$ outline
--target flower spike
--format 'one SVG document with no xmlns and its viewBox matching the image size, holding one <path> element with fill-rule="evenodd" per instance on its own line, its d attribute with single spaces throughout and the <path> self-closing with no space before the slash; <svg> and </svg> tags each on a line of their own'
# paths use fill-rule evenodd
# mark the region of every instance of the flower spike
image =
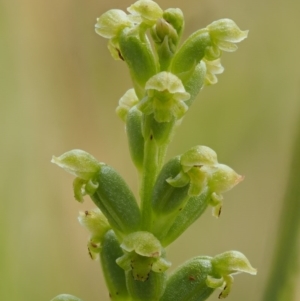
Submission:
<svg viewBox="0 0 300 301">
<path fill-rule="evenodd" d="M 58 157 L 53 157 L 51 161 L 76 177 L 73 182 L 74 198 L 81 203 L 87 194 L 98 208 L 80 212 L 78 220 L 90 233 L 88 244 L 89 255 L 93 260 L 99 257 L 111 301 L 205 301 L 217 288 L 221 288 L 220 300 L 227 297 L 232 287 L 233 275 L 243 272 L 255 275 L 256 271 L 243 254 L 237 251 L 229 251 L 213 257 L 201 256 L 190 259 L 168 276 L 166 272 L 172 264 L 166 259 L 165 248 L 175 240 L 204 213 L 210 204 L 213 208 L 213 215 L 217 217 L 221 214 L 223 199 L 222 195 L 244 179 L 229 166 L 219 163 L 216 152 L 207 146 L 200 145 L 193 147 L 181 155 L 177 155 L 165 163 L 167 148 L 183 118 L 203 87 L 217 83 L 217 75 L 224 71 L 220 58 L 223 51 L 232 52 L 238 49 L 236 45 L 247 37 L 249 31 L 242 31 L 231 19 L 222 19 L 192 33 L 184 42 L 180 43 L 185 23 L 183 12 L 178 8 L 169 8 L 164 10 L 153 0 L 136 0 L 125 12 L 119 9 L 108 10 L 98 18 L 95 27 L 96 34 L 108 39 L 108 48 L 113 58 L 120 61 L 128 67 L 133 86 L 120 99 L 116 112 L 125 125 L 131 158 L 138 172 L 140 183 L 139 200 L 135 195 L 121 175 L 112 167 L 95 159 L 91 154 L 81 150 L 72 150 Z M 63 294 L 56 297 L 51 301 L 82 301 L 75 296 Z"/>
</svg>

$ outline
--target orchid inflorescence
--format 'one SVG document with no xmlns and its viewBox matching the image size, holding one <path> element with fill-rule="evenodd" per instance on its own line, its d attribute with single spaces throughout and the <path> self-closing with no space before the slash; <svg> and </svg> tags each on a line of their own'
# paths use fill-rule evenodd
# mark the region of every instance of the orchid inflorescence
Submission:
<svg viewBox="0 0 300 301">
<path fill-rule="evenodd" d="M 74 194 L 76 201 L 83 202 L 84 196 L 89 195 L 98 209 L 81 212 L 79 218 L 80 223 L 89 230 L 88 250 L 92 259 L 100 258 L 103 271 L 111 300 L 120 301 L 171 301 L 206 300 L 216 288 L 222 288 L 218 298 L 225 298 L 230 292 L 233 280 L 232 275 L 243 272 L 251 274 L 257 273 L 244 255 L 237 251 L 228 251 L 213 257 L 207 256 L 199 256 L 191 259 L 180 266 L 170 276 L 166 273 L 171 264 L 166 255 L 166 247 L 176 240 L 186 229 L 200 217 L 207 207 L 212 206 L 213 216 L 219 217 L 223 203 L 223 194 L 244 179 L 227 165 L 219 163 L 216 152 L 207 146 L 198 145 L 164 163 L 165 155 L 176 128 L 180 125 L 184 117 L 202 88 L 217 83 L 217 75 L 224 71 L 220 58 L 223 52 L 234 52 L 237 48 L 236 44 L 247 37 L 248 31 L 242 31 L 231 19 L 221 19 L 193 33 L 180 46 L 180 41 L 184 27 L 184 17 L 182 11 L 177 8 L 162 9 L 156 2 L 149 0 L 138 0 L 127 9 L 128 13 L 118 9 L 111 9 L 99 17 L 96 24 L 96 33 L 108 40 L 108 48 L 113 58 L 125 62 L 129 69 L 133 85 L 121 98 L 116 110 L 117 114 L 125 124 L 131 158 L 137 170 L 140 182 L 139 201 L 116 170 L 82 150 L 71 150 L 58 157 L 53 157 L 52 161 L 76 177 L 73 183 Z M 78 298 L 70 295 L 59 295 L 51 301 L 78 301 Z"/>
</svg>

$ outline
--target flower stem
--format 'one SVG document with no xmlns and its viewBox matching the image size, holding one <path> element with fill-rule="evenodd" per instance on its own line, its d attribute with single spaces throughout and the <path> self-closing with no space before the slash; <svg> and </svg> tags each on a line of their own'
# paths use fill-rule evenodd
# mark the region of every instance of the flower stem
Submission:
<svg viewBox="0 0 300 301">
<path fill-rule="evenodd" d="M 150 134 L 145 139 L 144 157 L 143 170 L 142 180 L 140 192 L 141 203 L 142 221 L 142 230 L 150 230 L 152 222 L 152 206 L 151 208 L 152 192 L 153 188 L 159 169 L 158 161 L 158 157 L 159 149 L 151 131 Z"/>
<path fill-rule="evenodd" d="M 262 300 L 265 301 L 277 301 L 294 300 L 295 296 L 296 281 L 295 280 L 296 275 L 299 270 L 296 263 L 299 262 L 299 244 L 300 220 L 299 216 L 300 208 L 300 187 L 299 183 L 300 173 L 300 123 L 298 126 L 298 131 L 294 147 L 293 157 L 291 163 L 290 174 L 288 180 L 288 184 L 283 202 L 282 213 L 280 219 L 277 244 L 273 259 L 273 265 L 271 269 L 265 293 Z"/>
</svg>

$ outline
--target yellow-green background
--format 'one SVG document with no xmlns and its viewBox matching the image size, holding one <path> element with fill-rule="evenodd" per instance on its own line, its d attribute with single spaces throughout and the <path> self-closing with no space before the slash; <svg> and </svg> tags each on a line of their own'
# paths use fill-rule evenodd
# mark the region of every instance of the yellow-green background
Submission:
<svg viewBox="0 0 300 301">
<path fill-rule="evenodd" d="M 72 196 L 72 177 L 50 163 L 51 156 L 76 148 L 84 149 L 100 160 L 112 165 L 125 177 L 132 188 L 137 191 L 135 170 L 130 162 L 123 125 L 114 112 L 118 100 L 131 85 L 125 64 L 112 59 L 106 47 L 107 41 L 94 34 L 95 19 L 110 8 L 126 9 L 132 1 L 70 0 L 0 0 L 0 206 L 0 300 L 13 301 L 48 301 L 60 292 L 74 294 L 86 301 L 109 300 L 98 263 L 90 260 L 86 248 L 87 232 L 77 222 L 78 211 L 94 207 L 88 199 L 84 204 L 75 203 Z M 221 59 L 226 71 L 219 78 L 219 84 L 204 89 L 187 115 L 171 145 L 168 157 L 178 154 L 197 144 L 210 146 L 218 152 L 220 162 L 228 164 L 246 177 L 243 183 L 225 195 L 225 206 L 220 220 L 213 219 L 209 211 L 169 248 L 168 253 L 174 267 L 193 256 L 203 254 L 212 256 L 230 249 L 240 250 L 247 255 L 254 267 L 258 268 L 258 276 L 242 275 L 235 277 L 235 283 L 228 301 L 255 301 L 260 299 L 264 288 L 276 237 L 277 225 L 286 183 L 299 110 L 299 89 L 300 79 L 299 56 L 300 2 L 293 0 L 186 0 L 182 1 L 160 0 L 161 8 L 179 7 L 183 10 L 186 20 L 185 36 L 217 19 L 226 17 L 234 19 L 241 28 L 250 30 L 248 39 L 241 43 L 236 53 L 225 53 Z M 217 300 L 216 292 L 209 300 Z"/>
</svg>

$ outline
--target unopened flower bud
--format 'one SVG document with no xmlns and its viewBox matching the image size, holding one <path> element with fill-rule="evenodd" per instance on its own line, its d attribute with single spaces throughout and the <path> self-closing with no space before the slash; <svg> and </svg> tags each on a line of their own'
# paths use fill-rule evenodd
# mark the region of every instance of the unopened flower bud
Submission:
<svg viewBox="0 0 300 301">
<path fill-rule="evenodd" d="M 246 257 L 245 255 L 238 251 L 228 251 L 214 257 L 212 260 L 213 267 L 216 272 L 221 275 L 227 275 L 231 274 L 232 275 L 244 272 L 252 275 L 256 275 L 257 271 L 256 269 L 252 267 L 249 261 Z"/>
<path fill-rule="evenodd" d="M 162 249 L 161 245 L 159 241 L 152 233 L 143 231 L 138 231 L 140 232 L 135 232 L 130 234 L 125 237 L 121 245 L 121 247 L 124 251 L 128 252 L 132 252 L 133 251 L 141 256 L 152 257 L 156 258 L 161 256 L 162 250 Z"/>
<path fill-rule="evenodd" d="M 156 24 L 151 33 L 152 33 L 152 37 L 153 37 L 156 44 L 160 44 L 164 42 L 165 37 L 168 37 L 169 41 L 173 42 L 170 46 L 173 44 L 175 44 L 174 42 L 175 40 L 175 43 L 178 38 L 177 32 L 175 30 L 172 26 L 172 25 L 162 18 L 161 18 L 157 20 Z M 172 51 L 172 49 L 169 50 Z"/>
<path fill-rule="evenodd" d="M 178 35 L 176 31 L 171 24 L 162 18 L 157 20 L 156 25 L 152 27 L 151 31 L 151 35 L 155 44 L 155 46 L 159 61 L 160 69 L 162 71 L 168 70 L 170 64 L 176 50 L 179 39 Z"/>
<path fill-rule="evenodd" d="M 184 17 L 182 11 L 178 8 L 168 8 L 170 9 L 166 9 L 163 13 L 163 19 L 167 21 L 168 23 L 172 25 L 172 27 L 176 30 L 178 37 L 180 37 L 184 28 Z"/>
</svg>

